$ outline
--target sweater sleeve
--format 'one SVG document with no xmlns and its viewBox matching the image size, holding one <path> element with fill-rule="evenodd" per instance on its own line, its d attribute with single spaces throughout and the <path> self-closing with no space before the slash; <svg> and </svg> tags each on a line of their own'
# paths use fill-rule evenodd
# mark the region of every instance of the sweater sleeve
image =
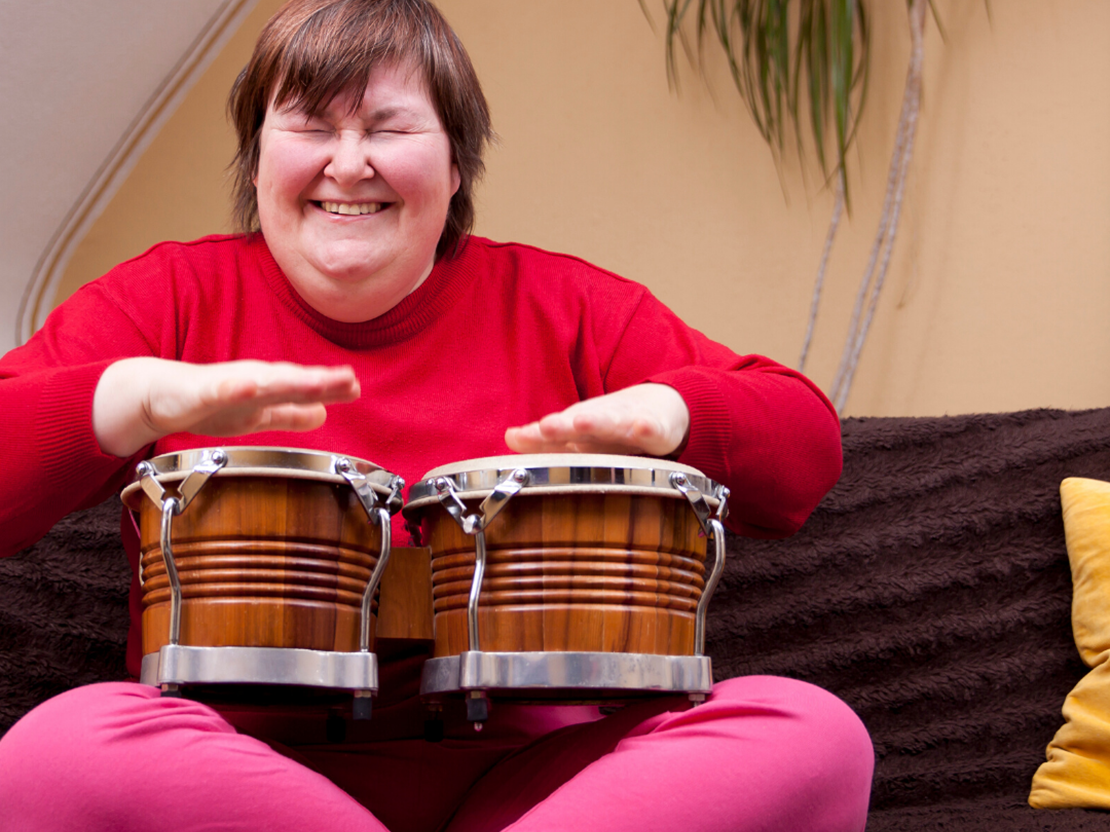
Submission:
<svg viewBox="0 0 1110 832">
<path fill-rule="evenodd" d="M 758 355 L 740 356 L 689 327 L 646 291 L 619 337 L 606 372 L 606 389 L 615 390 L 641 382 L 668 384 L 681 394 L 691 413 L 690 435 L 678 459 L 730 488 L 728 526 L 734 531 L 752 537 L 784 537 L 796 531 L 840 476 L 842 461 L 839 421 L 834 409 L 820 390 L 803 375 Z"/>
<path fill-rule="evenodd" d="M 36 542 L 61 518 L 75 510 L 97 504 L 120 487 L 134 461 L 107 455 L 101 451 L 92 429 L 92 399 L 101 375 L 111 362 L 127 356 L 152 354 L 146 341 L 130 319 L 95 284 L 84 288 L 51 314 L 43 328 L 24 345 L 0 358 L 0 422 L 4 439 L 0 446 L 0 537 L 0 556 L 11 555 Z"/>
</svg>

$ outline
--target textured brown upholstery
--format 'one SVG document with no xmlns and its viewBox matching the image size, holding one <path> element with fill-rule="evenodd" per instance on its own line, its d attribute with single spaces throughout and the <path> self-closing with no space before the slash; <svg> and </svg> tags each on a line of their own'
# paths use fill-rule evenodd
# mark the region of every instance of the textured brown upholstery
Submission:
<svg viewBox="0 0 1110 832">
<path fill-rule="evenodd" d="M 871 732 L 878 756 L 869 830 L 1110 830 L 1110 814 L 1090 810 L 1037 811 L 1025 804 L 1029 781 L 1058 725 L 1063 698 L 1084 672 L 1070 635 L 1070 579 L 1060 514 L 1059 481 L 1068 475 L 1110 479 L 1110 409 L 1080 412 L 1041 411 L 939 418 L 853 419 L 844 421 L 845 475 L 799 533 L 785 542 L 730 538 L 727 571 L 711 607 L 708 646 L 718 678 L 766 672 L 806 679 L 837 693 L 856 709 Z M 67 519 L 34 548 L 0 563 L 0 732 L 38 701 L 74 685 L 122 677 L 129 577 L 118 538 L 119 502 L 114 501 Z"/>
</svg>

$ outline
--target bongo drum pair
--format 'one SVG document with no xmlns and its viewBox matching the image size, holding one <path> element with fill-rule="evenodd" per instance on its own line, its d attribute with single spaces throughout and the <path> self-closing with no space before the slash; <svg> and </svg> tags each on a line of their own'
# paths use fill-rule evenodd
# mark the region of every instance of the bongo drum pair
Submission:
<svg viewBox="0 0 1110 832">
<path fill-rule="evenodd" d="M 685 693 L 697 702 L 712 689 L 712 671 L 704 650 L 706 609 L 723 567 L 727 490 L 686 465 L 638 457 L 560 454 L 508 456 L 464 461 L 432 470 L 412 488 L 403 512 L 416 545 L 424 544 L 431 564 L 435 649 L 424 668 L 420 695 L 433 710 L 449 698 L 465 698 L 468 717 L 478 725 L 487 718 L 490 697 L 553 702 L 611 702 L 654 693 Z M 370 462 L 339 454 L 276 448 L 225 448 L 162 455 L 142 464 L 122 497 L 140 519 L 144 681 L 176 694 L 182 686 L 293 686 L 354 693 L 354 717 L 367 719 L 378 682 L 373 636 L 376 594 L 391 551 L 390 516 L 401 509 L 402 480 Z M 714 542 L 712 563 L 707 564 L 707 540 Z"/>
</svg>

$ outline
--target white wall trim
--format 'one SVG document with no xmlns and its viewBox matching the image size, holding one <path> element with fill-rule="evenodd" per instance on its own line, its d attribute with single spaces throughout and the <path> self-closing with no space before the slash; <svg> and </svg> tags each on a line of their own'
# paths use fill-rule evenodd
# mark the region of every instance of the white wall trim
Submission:
<svg viewBox="0 0 1110 832">
<path fill-rule="evenodd" d="M 39 258 L 23 293 L 16 320 L 17 343 L 22 344 L 42 325 L 50 311 L 60 281 L 76 249 L 122 185 L 139 159 L 188 92 L 236 31 L 259 0 L 223 0 L 201 31 L 126 129 L 53 233 Z"/>
</svg>

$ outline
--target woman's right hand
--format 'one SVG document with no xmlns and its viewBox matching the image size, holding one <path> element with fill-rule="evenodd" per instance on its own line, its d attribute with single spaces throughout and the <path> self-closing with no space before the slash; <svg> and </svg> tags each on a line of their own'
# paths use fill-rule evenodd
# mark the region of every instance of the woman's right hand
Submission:
<svg viewBox="0 0 1110 832">
<path fill-rule="evenodd" d="M 271 430 L 308 431 L 324 424 L 327 404 L 354 401 L 360 394 L 359 383 L 352 367 L 303 366 L 290 363 L 247 360 L 201 365 L 155 358 L 141 357 L 120 360 L 107 367 L 94 393 L 92 420 L 94 433 L 104 453 L 126 458 L 160 438 L 173 433 L 187 432 L 213 436 L 233 436 Z"/>
</svg>

